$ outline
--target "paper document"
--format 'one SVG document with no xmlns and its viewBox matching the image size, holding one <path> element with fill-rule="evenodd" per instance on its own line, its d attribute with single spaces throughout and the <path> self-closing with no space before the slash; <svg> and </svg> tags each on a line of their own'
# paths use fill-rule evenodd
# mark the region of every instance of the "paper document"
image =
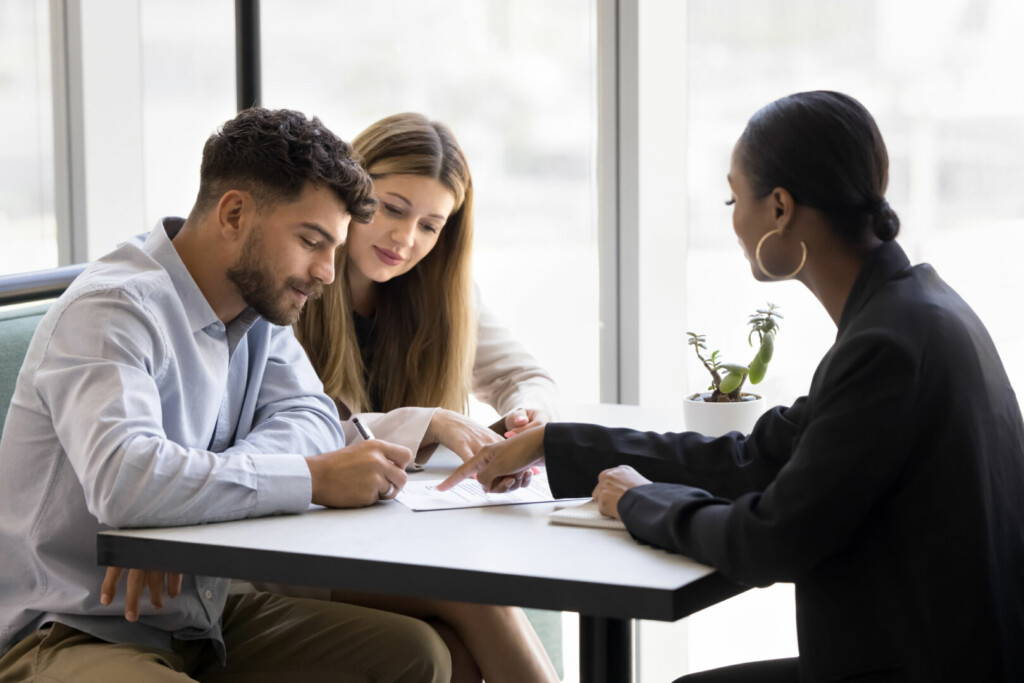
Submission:
<svg viewBox="0 0 1024 683">
<path fill-rule="evenodd" d="M 605 516 L 599 511 L 598 504 L 595 500 L 591 499 L 578 503 L 574 503 L 561 506 L 549 515 L 549 523 L 558 524 L 584 526 L 613 529 L 625 530 L 625 526 L 620 520 Z"/>
<path fill-rule="evenodd" d="M 447 491 L 439 491 L 435 488 L 443 479 L 422 479 L 412 476 L 395 499 L 414 511 L 422 511 L 531 503 L 550 502 L 554 500 L 549 487 L 545 471 L 541 469 L 539 473 L 533 476 L 530 486 L 507 493 L 487 493 L 476 479 L 466 479 Z"/>
</svg>

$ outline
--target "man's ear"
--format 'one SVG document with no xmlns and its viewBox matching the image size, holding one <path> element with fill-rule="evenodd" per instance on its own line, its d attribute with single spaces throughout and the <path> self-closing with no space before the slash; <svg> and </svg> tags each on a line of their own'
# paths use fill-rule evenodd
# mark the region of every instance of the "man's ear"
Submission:
<svg viewBox="0 0 1024 683">
<path fill-rule="evenodd" d="M 791 193 L 784 188 L 777 187 L 771 191 L 770 200 L 770 205 L 772 213 L 772 218 L 775 229 L 785 232 L 791 225 L 796 207 L 796 203 Z"/>
<path fill-rule="evenodd" d="M 252 217 L 255 212 L 255 203 L 251 194 L 245 191 L 232 189 L 224 193 L 218 202 L 215 212 L 220 235 L 229 242 L 238 242 L 243 240 L 252 221 Z"/>
</svg>

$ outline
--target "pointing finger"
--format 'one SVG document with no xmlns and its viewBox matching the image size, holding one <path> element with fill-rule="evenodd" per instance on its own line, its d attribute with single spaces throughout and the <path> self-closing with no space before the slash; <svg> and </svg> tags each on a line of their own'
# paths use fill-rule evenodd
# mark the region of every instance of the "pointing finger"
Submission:
<svg viewBox="0 0 1024 683">
<path fill-rule="evenodd" d="M 465 462 L 448 477 L 437 486 L 437 490 L 446 491 L 483 469 L 487 463 L 487 453 L 483 452 Z"/>
</svg>

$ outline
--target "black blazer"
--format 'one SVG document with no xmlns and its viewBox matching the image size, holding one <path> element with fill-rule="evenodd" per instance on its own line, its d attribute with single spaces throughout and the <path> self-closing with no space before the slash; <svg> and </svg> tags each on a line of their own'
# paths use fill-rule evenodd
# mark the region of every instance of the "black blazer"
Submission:
<svg viewBox="0 0 1024 683">
<path fill-rule="evenodd" d="M 928 265 L 911 266 L 900 246 L 890 241 L 871 253 L 846 302 L 835 343 L 817 368 L 808 394 L 789 408 L 777 407 L 764 414 L 748 437 L 735 432 L 713 439 L 692 432 L 660 434 L 576 424 L 548 424 L 544 444 L 549 481 L 556 496 L 589 496 L 601 469 L 628 463 L 656 483 L 634 488 L 619 501 L 619 512 L 634 538 L 705 562 L 741 584 L 761 586 L 794 581 L 802 681 L 1024 681 L 1024 429 L 1018 403 L 990 337 L 972 310 Z"/>
</svg>

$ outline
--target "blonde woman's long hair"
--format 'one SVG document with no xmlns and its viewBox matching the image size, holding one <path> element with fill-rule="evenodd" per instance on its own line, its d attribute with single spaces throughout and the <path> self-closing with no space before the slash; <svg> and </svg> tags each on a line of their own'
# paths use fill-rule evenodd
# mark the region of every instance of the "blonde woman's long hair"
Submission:
<svg viewBox="0 0 1024 683">
<path fill-rule="evenodd" d="M 438 406 L 461 412 L 466 410 L 475 346 L 471 269 L 473 191 L 470 172 L 462 151 L 448 127 L 415 113 L 403 113 L 384 118 L 363 131 L 352 143 L 356 155 L 373 178 L 394 174 L 420 175 L 436 179 L 455 195 L 455 205 L 433 249 L 411 271 L 378 285 L 373 340 L 372 367 L 365 369 L 355 333 L 347 272 L 349 266 L 344 246 L 338 250 L 335 281 L 325 289 L 321 298 L 308 302 L 295 330 L 323 383 L 325 392 L 352 412 L 386 411 L 405 406 Z M 371 396 L 377 396 L 382 405 L 371 405 Z"/>
</svg>

